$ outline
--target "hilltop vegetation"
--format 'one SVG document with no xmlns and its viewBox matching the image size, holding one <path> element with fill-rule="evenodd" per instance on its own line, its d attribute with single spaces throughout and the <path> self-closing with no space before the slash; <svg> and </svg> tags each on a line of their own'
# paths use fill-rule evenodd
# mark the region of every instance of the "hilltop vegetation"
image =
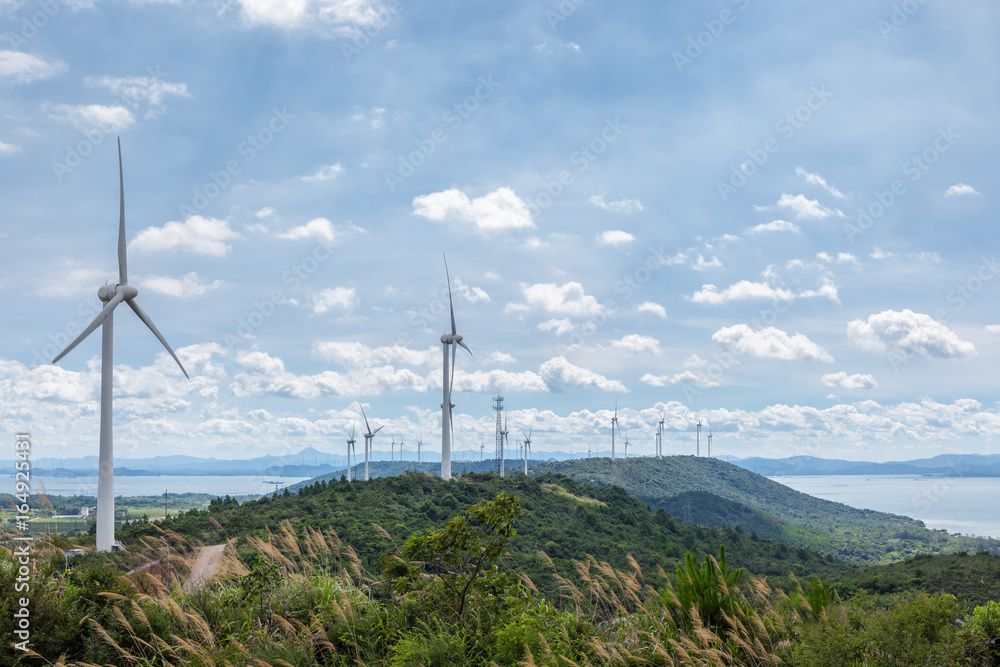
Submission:
<svg viewBox="0 0 1000 667">
<path fill-rule="evenodd" d="M 630 556 L 644 570 L 673 570 L 687 552 L 711 553 L 724 543 L 733 567 L 744 567 L 750 572 L 786 582 L 788 574 L 826 576 L 845 572 L 847 566 L 809 550 L 746 534 L 741 529 L 717 528 L 687 524 L 661 510 L 654 510 L 617 487 L 592 487 L 558 475 L 500 477 L 483 473 L 468 474 L 446 483 L 436 476 L 413 472 L 394 477 L 383 477 L 364 482 L 316 482 L 294 494 L 267 496 L 240 504 L 220 502 L 203 511 L 194 510 L 155 526 L 141 523 L 124 527 L 117 535 L 128 543 L 144 536 L 156 536 L 161 529 L 173 531 L 192 542 L 219 543 L 233 537 L 247 560 L 252 557 L 247 537 L 265 538 L 281 526 L 300 537 L 310 530 L 332 529 L 342 542 L 351 546 L 364 568 L 377 571 L 381 554 L 413 533 L 440 526 L 464 507 L 491 499 L 500 493 L 517 494 L 526 513 L 518 521 L 518 539 L 510 546 L 511 568 L 531 578 L 543 593 L 554 595 L 559 591 L 549 560 L 561 576 L 571 579 L 577 577 L 571 562 L 592 557 L 620 568 L 628 568 Z"/>
<path fill-rule="evenodd" d="M 929 530 L 919 521 L 907 517 L 851 507 L 804 494 L 720 459 L 674 456 L 661 459 L 647 458 L 618 459 L 613 465 L 606 457 L 537 464 L 532 470 L 537 474 L 558 473 L 595 486 L 618 486 L 644 503 L 686 520 L 709 526 L 740 526 L 744 531 L 792 545 L 834 555 L 837 559 L 862 564 L 896 561 L 922 554 L 988 551 L 995 554 L 1000 553 L 1000 540 L 954 536 L 942 531 Z"/>
</svg>

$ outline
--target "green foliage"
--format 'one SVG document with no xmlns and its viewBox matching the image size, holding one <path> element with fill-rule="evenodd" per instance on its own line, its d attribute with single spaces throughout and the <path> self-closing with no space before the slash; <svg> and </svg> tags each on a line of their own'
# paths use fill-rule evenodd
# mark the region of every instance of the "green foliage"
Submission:
<svg viewBox="0 0 1000 667">
<path fill-rule="evenodd" d="M 964 618 L 964 625 L 968 632 L 972 641 L 977 643 L 987 657 L 989 665 L 995 666 L 1000 665 L 1000 603 L 991 600 L 984 605 L 976 606 L 972 613 Z"/>
<path fill-rule="evenodd" d="M 713 628 L 719 628 L 724 614 L 734 616 L 736 600 L 735 595 L 738 585 L 746 572 L 741 568 L 730 572 L 728 568 L 724 546 L 720 546 L 718 561 L 706 553 L 704 567 L 700 566 L 692 553 L 686 553 L 683 565 L 677 565 L 674 589 L 678 605 L 683 614 L 687 626 L 691 627 L 692 621 L 691 616 L 696 612 L 705 623 Z"/>
</svg>

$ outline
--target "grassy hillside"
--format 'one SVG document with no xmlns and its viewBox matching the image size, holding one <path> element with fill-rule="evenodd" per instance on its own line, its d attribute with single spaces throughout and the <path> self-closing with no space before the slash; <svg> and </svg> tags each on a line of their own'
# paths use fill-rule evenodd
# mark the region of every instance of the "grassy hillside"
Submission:
<svg viewBox="0 0 1000 667">
<path fill-rule="evenodd" d="M 619 486 L 632 496 L 655 508 L 661 508 L 675 516 L 710 526 L 740 526 L 746 532 L 826 553 L 849 562 L 867 564 L 900 560 L 922 554 L 987 551 L 1000 554 L 1000 540 L 960 537 L 925 528 L 923 523 L 907 517 L 851 507 L 801 493 L 737 466 L 718 459 L 676 456 L 661 459 L 649 458 L 618 459 L 613 465 L 607 457 L 538 464 L 533 469 L 533 473 L 558 473 L 595 486 Z"/>
<path fill-rule="evenodd" d="M 623 569 L 630 568 L 627 555 L 633 556 L 643 570 L 655 571 L 658 566 L 671 573 L 686 553 L 717 553 L 720 544 L 725 544 L 731 566 L 776 579 L 794 571 L 798 576 L 816 575 L 826 578 L 847 572 L 848 566 L 808 550 L 749 535 L 737 529 L 723 529 L 686 524 L 662 510 L 656 511 L 618 488 L 599 488 L 577 483 L 570 478 L 555 475 L 498 477 L 488 474 L 469 474 L 447 483 L 434 476 L 413 472 L 394 477 L 385 477 L 363 482 L 317 482 L 298 493 L 242 503 L 218 503 L 207 511 L 193 511 L 158 525 L 207 544 L 247 535 L 264 537 L 267 531 L 278 532 L 283 521 L 300 536 L 308 528 L 333 528 L 343 543 L 351 546 L 367 569 L 378 571 L 378 557 L 413 533 L 440 526 L 466 506 L 494 498 L 500 491 L 514 494 L 522 499 L 525 515 L 518 520 L 517 537 L 511 542 L 512 570 L 529 576 L 542 590 L 552 595 L 558 591 L 542 552 L 552 559 L 562 576 L 576 577 L 571 560 L 585 560 L 589 555 Z M 127 543 L 142 536 L 159 534 L 157 526 L 134 524 L 118 532 Z"/>
</svg>

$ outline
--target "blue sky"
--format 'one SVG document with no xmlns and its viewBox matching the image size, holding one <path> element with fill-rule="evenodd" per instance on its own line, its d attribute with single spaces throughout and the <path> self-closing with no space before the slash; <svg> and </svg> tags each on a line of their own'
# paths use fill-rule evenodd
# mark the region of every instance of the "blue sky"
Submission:
<svg viewBox="0 0 1000 667">
<path fill-rule="evenodd" d="M 897 460 L 950 452 L 1000 453 L 998 272 L 996 220 L 999 8 L 992 3 L 848 2 L 829 4 L 752 1 L 607 3 L 588 0 L 495 3 L 356 0 L 141 2 L 0 0 L 0 282 L 5 302 L 0 331 L 0 429 L 33 432 L 37 456 L 69 457 L 97 453 L 100 336 L 95 334 L 54 367 L 48 363 L 97 313 L 96 288 L 117 279 L 117 136 L 124 158 L 130 277 L 141 303 L 190 370 L 189 382 L 129 310 L 116 316 L 116 455 L 131 457 L 178 453 L 227 458 L 293 452 L 307 446 L 339 454 L 360 400 L 386 434 L 440 443 L 441 335 L 448 326 L 442 251 L 449 255 L 458 326 L 475 355 L 460 354 L 455 388 L 457 449 L 492 449 L 492 395 L 505 395 L 512 432 L 533 426 L 535 451 L 607 450 L 615 400 L 635 454 L 652 454 L 658 412 L 666 412 L 666 453 L 693 453 L 696 419 L 712 424 L 717 454 Z"/>
</svg>

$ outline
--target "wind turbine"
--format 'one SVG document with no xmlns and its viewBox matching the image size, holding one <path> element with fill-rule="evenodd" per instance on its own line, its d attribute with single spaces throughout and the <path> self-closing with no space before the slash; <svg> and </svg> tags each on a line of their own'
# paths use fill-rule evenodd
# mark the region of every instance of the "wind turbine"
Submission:
<svg viewBox="0 0 1000 667">
<path fill-rule="evenodd" d="M 618 424 L 617 409 L 617 399 L 615 405 L 615 410 L 614 415 L 612 419 L 611 424 L 612 445 L 611 456 L 612 463 L 616 462 L 615 461 L 615 429 Z"/>
<path fill-rule="evenodd" d="M 700 438 L 702 427 L 702 422 L 699 415 L 699 417 L 696 425 L 697 429 L 696 452 L 696 456 L 700 456 Z"/>
<path fill-rule="evenodd" d="M 369 481 L 369 457 L 371 450 L 371 443 L 377 432 L 384 428 L 384 425 L 379 427 L 373 431 L 371 429 L 363 409 L 359 401 L 359 407 L 361 407 L 366 426 L 366 432 L 363 437 L 365 438 L 365 481 Z"/>
<path fill-rule="evenodd" d="M 484 443 L 484 439 L 481 439 L 481 461 L 483 461 L 485 445 Z"/>
<path fill-rule="evenodd" d="M 660 412 L 660 419 L 658 423 L 658 457 L 662 460 L 663 444 L 663 429 L 665 421 L 665 413 Z"/>
<path fill-rule="evenodd" d="M 417 441 L 418 455 L 418 463 L 421 462 L 421 455 L 422 441 L 420 437 L 419 436 Z"/>
<path fill-rule="evenodd" d="M 508 436 L 509 432 L 506 425 L 507 421 L 506 414 L 505 410 L 503 421 L 503 429 L 501 432 L 501 441 L 500 464 L 500 477 L 505 477 L 505 453 L 507 448 L 507 444 L 509 444 Z"/>
<path fill-rule="evenodd" d="M 347 481 L 351 482 L 351 454 L 356 442 L 355 437 L 356 422 L 352 427 L 350 438 L 346 441 L 348 446 L 347 451 Z"/>
<path fill-rule="evenodd" d="M 98 291 L 98 298 L 106 304 L 90 325 L 64 350 L 51 363 L 56 363 L 94 331 L 98 326 L 102 326 L 102 363 L 98 495 L 96 523 L 96 547 L 98 551 L 112 551 L 114 544 L 114 514 L 113 427 L 113 310 L 124 301 L 163 345 L 188 379 L 188 374 L 174 352 L 149 317 L 134 300 L 139 291 L 128 283 L 127 260 L 125 232 L 125 212 L 122 159 L 119 138 L 118 143 L 120 186 L 120 218 L 118 242 L 119 279 L 117 284 L 101 286 Z"/>
<path fill-rule="evenodd" d="M 391 455 L 391 461 L 394 461 L 394 455 L 396 443 L 395 442 L 395 437 L 393 434 L 392 438 Z"/>
<path fill-rule="evenodd" d="M 403 461 L 404 440 L 402 435 L 401 434 L 400 444 L 399 442 L 400 461 Z"/>
<path fill-rule="evenodd" d="M 623 428 L 624 432 L 625 440 L 624 439 L 625 451 L 625 457 L 627 460 L 628 456 L 628 447 L 630 443 L 629 443 L 627 435 L 627 428 Z"/>
<path fill-rule="evenodd" d="M 707 437 L 708 447 L 708 457 L 711 458 L 711 451 L 712 441 L 713 437 L 710 424 L 709 425 L 709 433 Z"/>
<path fill-rule="evenodd" d="M 531 438 L 531 434 L 533 427 L 529 427 L 529 434 L 522 434 L 524 437 L 524 445 L 525 449 L 524 454 L 524 474 L 527 475 L 528 473 L 528 467 L 527 463 L 528 459 L 528 453 L 530 452 Z"/>
<path fill-rule="evenodd" d="M 452 411 L 454 406 L 451 400 L 453 386 L 455 358 L 458 346 L 462 346 L 472 355 L 471 349 L 463 342 L 463 338 L 457 331 L 454 313 L 449 271 L 445 257 L 446 278 L 448 283 L 449 303 L 451 319 L 451 334 L 443 334 L 440 339 L 443 346 L 443 400 L 441 405 L 442 409 L 442 448 L 441 477 L 445 480 L 451 480 L 451 456 L 453 417 Z M 451 347 L 451 369 L 452 373 L 449 379 L 449 361 L 448 357 L 449 347 Z"/>
</svg>

